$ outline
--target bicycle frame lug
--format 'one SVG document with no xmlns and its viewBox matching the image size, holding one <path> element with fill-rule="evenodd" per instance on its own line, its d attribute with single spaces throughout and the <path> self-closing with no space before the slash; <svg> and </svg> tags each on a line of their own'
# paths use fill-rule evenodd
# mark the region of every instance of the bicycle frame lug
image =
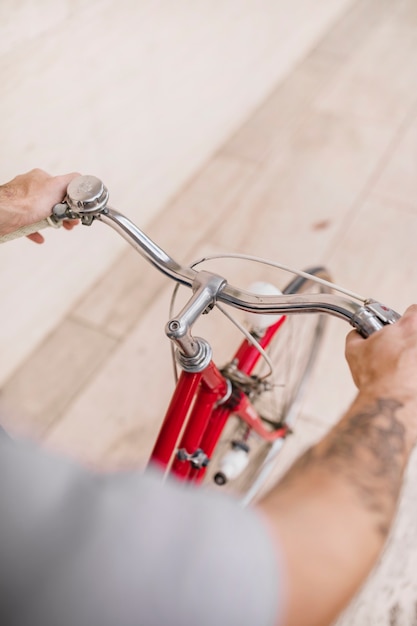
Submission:
<svg viewBox="0 0 417 626">
<path fill-rule="evenodd" d="M 176 359 L 180 367 L 185 371 L 191 373 L 197 373 L 202 371 L 210 364 L 212 357 L 212 350 L 207 341 L 201 338 L 194 338 L 194 344 L 197 348 L 197 352 L 195 354 L 191 355 L 184 354 L 180 349 L 177 349 L 176 354 Z"/>
<path fill-rule="evenodd" d="M 177 459 L 181 461 L 187 461 L 191 464 L 193 468 L 197 469 L 206 468 L 210 461 L 209 457 L 205 454 L 203 450 L 199 448 L 195 452 L 190 454 L 184 449 L 179 449 L 176 454 Z"/>
</svg>

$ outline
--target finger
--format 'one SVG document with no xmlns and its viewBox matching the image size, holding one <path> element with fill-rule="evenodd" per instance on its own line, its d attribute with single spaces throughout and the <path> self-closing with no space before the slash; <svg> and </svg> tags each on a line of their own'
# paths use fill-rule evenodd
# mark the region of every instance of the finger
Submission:
<svg viewBox="0 0 417 626">
<path fill-rule="evenodd" d="M 417 305 L 414 304 L 407 308 L 404 314 L 396 324 L 399 327 L 409 335 L 413 333 L 413 335 L 417 333 Z"/>
<path fill-rule="evenodd" d="M 67 230 L 72 230 L 73 228 L 79 224 L 79 220 L 67 220 L 63 221 L 63 227 Z"/>
<path fill-rule="evenodd" d="M 345 358 L 349 361 L 350 357 L 354 355 L 357 349 L 359 349 L 361 344 L 366 340 L 362 337 L 357 330 L 353 330 L 348 333 L 346 338 L 345 347 Z"/>
<path fill-rule="evenodd" d="M 29 235 L 27 235 L 27 238 L 35 243 L 40 244 L 44 243 L 44 237 L 38 232 L 36 232 Z"/>
<path fill-rule="evenodd" d="M 48 198 L 48 203 L 52 206 L 57 203 L 62 202 L 66 194 L 67 188 L 69 184 L 72 180 L 81 174 L 74 172 L 72 173 L 66 174 L 52 177 L 47 181 L 49 193 Z"/>
<path fill-rule="evenodd" d="M 417 304 L 412 304 L 407 308 L 402 317 L 414 316 L 416 315 L 417 317 Z"/>
<path fill-rule="evenodd" d="M 81 175 L 79 172 L 72 172 L 67 174 L 55 176 L 54 179 L 58 180 L 61 183 L 67 185 L 75 178 Z"/>
<path fill-rule="evenodd" d="M 352 347 L 352 348 L 358 345 L 364 341 L 364 339 L 359 333 L 357 330 L 353 330 L 348 333 L 348 334 L 346 338 L 346 347 Z"/>
</svg>

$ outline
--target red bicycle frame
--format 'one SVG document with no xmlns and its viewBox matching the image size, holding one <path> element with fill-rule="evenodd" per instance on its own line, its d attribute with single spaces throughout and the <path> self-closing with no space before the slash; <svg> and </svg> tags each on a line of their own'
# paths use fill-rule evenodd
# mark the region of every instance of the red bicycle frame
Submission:
<svg viewBox="0 0 417 626">
<path fill-rule="evenodd" d="M 212 360 L 203 371 L 198 373 L 182 372 L 180 376 L 150 458 L 151 462 L 156 464 L 183 480 L 200 482 L 205 475 L 205 468 L 193 464 L 191 456 L 201 450 L 210 458 L 231 413 L 238 416 L 267 441 L 273 441 L 286 436 L 288 430 L 284 427 L 273 431 L 266 429 L 260 417 L 246 395 L 242 393 L 233 408 L 228 408 L 226 403 L 222 404 L 229 391 L 229 384 Z M 241 372 L 247 375 L 251 375 L 261 355 L 254 345 L 245 338 L 232 359 Z M 267 328 L 259 343 L 263 349 L 266 349 L 287 318 L 283 315 L 276 323 Z M 183 456 L 174 453 L 178 450 L 184 452 Z"/>
</svg>

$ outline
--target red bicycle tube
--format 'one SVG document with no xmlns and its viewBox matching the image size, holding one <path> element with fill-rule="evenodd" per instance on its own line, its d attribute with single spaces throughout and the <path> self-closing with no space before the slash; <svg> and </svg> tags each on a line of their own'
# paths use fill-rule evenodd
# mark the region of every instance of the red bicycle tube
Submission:
<svg viewBox="0 0 417 626">
<path fill-rule="evenodd" d="M 246 395 L 242 393 L 240 400 L 237 406 L 233 409 L 233 413 L 235 414 L 248 424 L 252 429 L 266 441 L 272 442 L 279 438 L 284 437 L 288 432 L 288 428 L 284 426 L 278 429 L 272 430 L 267 430 L 263 425 L 256 410 L 251 403 Z"/>
<path fill-rule="evenodd" d="M 200 387 L 197 393 L 196 399 L 179 445 L 179 449 L 188 454 L 194 453 L 199 447 L 211 417 L 215 403 L 225 395 L 227 391 L 227 383 L 213 362 L 212 361 L 202 373 Z M 173 461 L 171 470 L 177 476 L 183 479 L 187 478 L 192 468 L 192 465 L 189 460 L 182 460 L 177 458 Z"/>
<path fill-rule="evenodd" d="M 176 445 L 179 436 L 202 376 L 202 373 L 194 373 L 182 372 L 173 395 L 150 458 L 150 462 L 155 463 L 164 468 L 168 466 Z"/>
<path fill-rule="evenodd" d="M 245 339 L 240 346 L 235 355 L 233 360 L 236 361 L 238 369 L 244 373 L 250 375 L 252 372 L 255 366 L 261 357 L 261 354 L 255 346 L 246 339 Z M 277 322 L 266 329 L 264 335 L 259 338 L 258 342 L 262 348 L 266 348 L 269 344 L 276 333 L 286 320 L 286 316 L 282 316 Z"/>
<path fill-rule="evenodd" d="M 200 443 L 201 448 L 210 459 L 231 412 L 230 409 L 220 406 L 213 410 L 210 416 L 209 422 Z M 204 468 L 191 468 L 188 478 L 190 481 L 201 482 L 204 477 L 207 468 L 203 467 Z"/>
</svg>

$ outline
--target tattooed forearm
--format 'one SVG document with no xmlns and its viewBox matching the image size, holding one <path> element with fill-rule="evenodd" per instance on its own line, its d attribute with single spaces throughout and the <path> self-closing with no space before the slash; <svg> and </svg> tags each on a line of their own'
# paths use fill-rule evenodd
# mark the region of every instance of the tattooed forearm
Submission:
<svg viewBox="0 0 417 626">
<path fill-rule="evenodd" d="M 330 432 L 321 443 L 309 449 L 294 465 L 282 482 L 283 487 L 293 481 L 299 473 L 315 467 L 319 467 L 338 474 L 343 473 L 354 487 L 362 505 L 375 513 L 378 531 L 384 535 L 387 534 L 393 510 L 396 504 L 400 490 L 406 455 L 405 428 L 396 414 L 403 404 L 395 400 L 380 398 L 372 405 L 349 415 Z"/>
</svg>

